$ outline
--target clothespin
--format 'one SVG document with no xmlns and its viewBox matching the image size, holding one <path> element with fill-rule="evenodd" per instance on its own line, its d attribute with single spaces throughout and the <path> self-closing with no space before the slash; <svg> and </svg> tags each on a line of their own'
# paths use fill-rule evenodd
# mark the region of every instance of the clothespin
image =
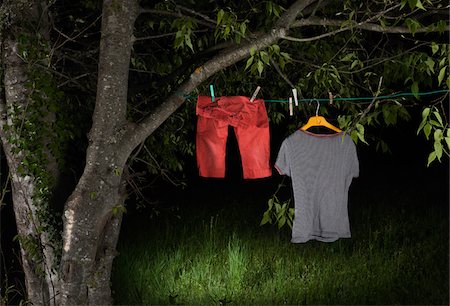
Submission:
<svg viewBox="0 0 450 306">
<path fill-rule="evenodd" d="M 330 91 L 329 93 L 329 104 L 332 105 L 333 105 L 333 99 L 334 97 L 332 93 Z"/>
<path fill-rule="evenodd" d="M 261 88 L 262 87 L 258 86 L 257 87 L 252 96 L 250 100 L 250 102 L 253 102 L 255 99 Z"/>
<path fill-rule="evenodd" d="M 212 84 L 210 86 L 210 90 L 212 102 L 215 102 L 215 99 L 214 88 Z"/>
<path fill-rule="evenodd" d="M 293 108 L 292 97 L 289 97 L 289 115 L 292 116 L 293 116 Z"/>
<path fill-rule="evenodd" d="M 295 105 L 297 108 L 298 106 L 298 102 L 297 89 L 295 88 L 292 89 Z"/>
</svg>

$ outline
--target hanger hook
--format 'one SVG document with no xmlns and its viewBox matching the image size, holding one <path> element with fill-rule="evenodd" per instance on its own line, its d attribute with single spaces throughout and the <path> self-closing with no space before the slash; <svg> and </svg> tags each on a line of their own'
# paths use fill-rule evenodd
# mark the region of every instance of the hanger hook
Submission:
<svg viewBox="0 0 450 306">
<path fill-rule="evenodd" d="M 320 104 L 318 100 L 316 100 L 317 104 L 316 112 L 316 116 L 318 116 L 319 108 L 320 108 Z"/>
</svg>

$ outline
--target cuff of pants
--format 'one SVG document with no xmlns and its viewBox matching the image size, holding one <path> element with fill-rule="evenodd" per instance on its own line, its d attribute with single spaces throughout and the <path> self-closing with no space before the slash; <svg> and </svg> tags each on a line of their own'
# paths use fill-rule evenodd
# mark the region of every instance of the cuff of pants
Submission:
<svg viewBox="0 0 450 306">
<path fill-rule="evenodd" d="M 225 169 L 223 168 L 213 168 L 209 167 L 206 169 L 199 169 L 199 176 L 203 177 L 214 178 L 225 178 Z"/>
<path fill-rule="evenodd" d="M 244 173 L 243 175 L 244 179 L 255 179 L 268 177 L 272 176 L 272 169 L 270 168 L 263 169 L 259 168 L 259 169 L 252 170 L 244 169 Z"/>
</svg>

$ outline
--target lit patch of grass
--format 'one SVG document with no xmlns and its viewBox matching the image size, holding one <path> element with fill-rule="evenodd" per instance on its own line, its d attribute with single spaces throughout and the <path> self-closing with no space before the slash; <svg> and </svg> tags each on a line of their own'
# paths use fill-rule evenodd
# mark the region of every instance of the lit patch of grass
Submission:
<svg viewBox="0 0 450 306">
<path fill-rule="evenodd" d="M 448 258 L 448 211 L 438 205 L 425 205 L 411 209 L 391 206 L 389 202 L 382 204 L 368 203 L 354 210 L 351 216 L 353 238 L 340 240 L 329 244 L 312 241 L 305 244 L 291 244 L 289 231 L 278 232 L 276 228 L 258 227 L 260 214 L 253 219 L 246 213 L 238 212 L 237 207 L 248 207 L 251 203 L 231 203 L 229 209 L 213 214 L 195 211 L 195 218 L 187 211 L 181 220 L 161 217 L 152 224 L 146 220 L 129 229 L 128 240 L 121 239 L 119 247 L 120 254 L 114 263 L 113 284 L 115 302 L 121 304 L 296 304 L 447 304 L 449 299 Z"/>
</svg>

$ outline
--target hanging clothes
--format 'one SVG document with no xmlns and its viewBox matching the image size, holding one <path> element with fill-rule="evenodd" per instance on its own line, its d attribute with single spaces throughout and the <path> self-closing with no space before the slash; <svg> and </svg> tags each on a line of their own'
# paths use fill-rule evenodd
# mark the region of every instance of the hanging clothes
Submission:
<svg viewBox="0 0 450 306">
<path fill-rule="evenodd" d="M 267 177 L 272 175 L 272 171 L 270 165 L 270 138 L 268 117 L 263 99 L 257 99 L 250 103 L 250 98 L 243 96 L 216 97 L 214 103 L 210 96 L 199 96 L 197 102 L 196 112 L 198 116 L 196 139 L 196 153 L 199 175 L 203 177 L 224 178 L 226 166 L 225 165 L 226 145 L 228 134 L 228 126 L 232 126 L 235 132 L 242 161 L 243 175 L 244 179 L 253 179 Z"/>
<path fill-rule="evenodd" d="M 291 176 L 294 195 L 295 210 L 291 243 L 303 243 L 313 239 L 324 242 L 333 242 L 340 238 L 351 238 L 347 206 L 348 200 L 348 190 L 353 178 L 359 176 L 359 164 L 355 145 L 349 136 L 342 133 L 330 134 L 314 134 L 307 131 L 298 130 L 283 141 L 276 162 L 275 167 L 280 174 Z"/>
</svg>

